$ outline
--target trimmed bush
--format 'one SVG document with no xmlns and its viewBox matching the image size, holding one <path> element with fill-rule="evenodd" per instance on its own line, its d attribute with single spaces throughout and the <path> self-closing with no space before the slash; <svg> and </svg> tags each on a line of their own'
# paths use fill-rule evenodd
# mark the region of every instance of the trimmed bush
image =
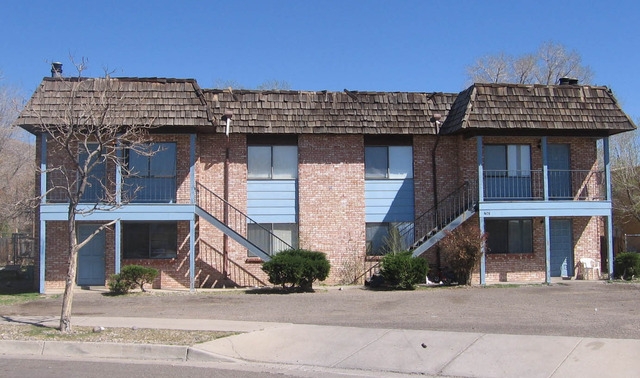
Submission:
<svg viewBox="0 0 640 378">
<path fill-rule="evenodd" d="M 144 283 L 151 283 L 158 276 L 158 270 L 153 268 L 136 265 L 127 265 L 121 269 L 121 273 L 111 275 L 109 279 L 108 285 L 111 293 L 119 295 L 128 293 L 129 291 L 137 286 L 144 292 L 147 292 L 144 288 Z"/>
<path fill-rule="evenodd" d="M 123 280 L 120 274 L 112 274 L 109 278 L 108 282 L 108 286 L 111 293 L 115 295 L 120 295 L 127 294 L 132 287 L 130 282 Z"/>
<path fill-rule="evenodd" d="M 633 279 L 635 275 L 635 277 L 640 277 L 640 254 L 633 252 L 625 252 L 617 255 L 614 260 L 614 270 L 616 278 L 621 278 L 627 280 Z"/>
<path fill-rule="evenodd" d="M 293 249 L 280 252 L 274 256 L 270 261 L 263 263 L 262 268 L 267 274 L 271 283 L 275 285 L 282 285 L 283 288 L 291 288 L 298 287 L 304 290 L 310 290 L 314 281 L 317 280 L 322 281 L 326 279 L 330 270 L 330 264 L 324 253 L 305 250 L 303 249 Z"/>
<path fill-rule="evenodd" d="M 416 258 L 412 257 L 412 253 L 407 250 L 402 252 L 388 254 L 383 257 L 381 263 L 381 274 L 386 284 L 396 289 L 406 290 L 410 290 L 414 289 L 417 283 L 424 282 L 428 271 L 428 266 L 427 261 L 421 258 Z"/>
</svg>

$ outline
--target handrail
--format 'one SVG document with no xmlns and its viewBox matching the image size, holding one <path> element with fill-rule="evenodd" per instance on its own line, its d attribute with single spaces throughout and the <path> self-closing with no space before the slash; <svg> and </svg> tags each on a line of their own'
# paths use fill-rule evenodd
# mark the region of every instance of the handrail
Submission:
<svg viewBox="0 0 640 378">
<path fill-rule="evenodd" d="M 251 242 L 257 247 L 262 250 L 267 254 L 271 256 L 280 251 L 288 249 L 293 249 L 293 247 L 260 224 L 232 205 L 221 197 L 199 182 L 196 182 L 196 197 L 197 205 L 212 216 L 224 222 L 225 224 L 248 240 L 248 225 L 254 226 L 252 233 L 260 240 L 268 243 L 266 252 L 264 243 Z"/>
<path fill-rule="evenodd" d="M 475 180 L 468 180 L 431 208 L 416 218 L 412 227 L 408 227 L 400 233 L 402 241 L 410 240 L 408 247 L 414 247 L 423 242 L 429 237 L 433 235 L 450 223 L 466 211 L 472 209 L 477 205 L 478 199 L 478 192 Z"/>
</svg>

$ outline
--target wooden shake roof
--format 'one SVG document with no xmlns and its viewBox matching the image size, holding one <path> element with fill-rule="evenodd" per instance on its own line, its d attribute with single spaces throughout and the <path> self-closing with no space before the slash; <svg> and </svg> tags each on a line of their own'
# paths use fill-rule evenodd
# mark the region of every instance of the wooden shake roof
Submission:
<svg viewBox="0 0 640 378">
<path fill-rule="evenodd" d="M 70 116 L 80 117 L 103 105 L 105 89 L 108 85 L 114 106 L 109 115 L 113 124 L 126 126 L 139 123 L 144 120 L 166 132 L 207 132 L 224 133 L 226 124 L 225 116 L 231 114 L 231 130 L 235 133 L 258 134 L 291 134 L 314 133 L 343 134 L 437 134 L 435 115 L 439 113 L 444 121 L 440 129 L 441 134 L 463 133 L 469 135 L 482 134 L 513 135 L 540 134 L 549 135 L 609 135 L 634 129 L 635 125 L 622 110 L 609 89 L 605 87 L 572 85 L 553 85 L 475 84 L 458 94 L 447 93 L 330 91 L 274 91 L 201 89 L 194 79 L 142 78 L 75 79 L 44 78 L 17 120 L 14 124 L 34 133 L 40 132 L 40 125 L 61 122 Z"/>
<path fill-rule="evenodd" d="M 455 99 L 455 94 L 391 92 L 363 92 L 351 91 L 337 92 L 319 91 L 315 92 L 293 91 L 206 90 L 205 96 L 215 116 L 217 132 L 224 132 L 225 121 L 220 118 L 226 112 L 232 112 L 232 131 L 242 133 L 270 133 L 289 134 L 312 133 L 350 134 L 436 134 L 434 118 L 435 113 L 445 114 Z"/>
<path fill-rule="evenodd" d="M 528 133 L 587 135 L 609 135 L 635 129 L 633 122 L 622 110 L 612 93 L 607 87 L 595 86 L 566 85 L 475 84 L 458 95 L 441 130 L 442 134 L 460 133 L 509 135 Z"/>
<path fill-rule="evenodd" d="M 26 105 L 15 124 L 31 132 L 38 132 L 43 124 L 69 123 L 70 119 L 86 120 L 92 111 L 100 112 L 108 104 L 112 104 L 112 110 L 108 112 L 106 124 L 127 125 L 145 123 L 164 128 L 205 127 L 212 128 L 208 109 L 197 82 L 193 79 L 141 78 L 121 78 L 99 79 L 75 78 L 44 78 L 42 82 Z"/>
</svg>

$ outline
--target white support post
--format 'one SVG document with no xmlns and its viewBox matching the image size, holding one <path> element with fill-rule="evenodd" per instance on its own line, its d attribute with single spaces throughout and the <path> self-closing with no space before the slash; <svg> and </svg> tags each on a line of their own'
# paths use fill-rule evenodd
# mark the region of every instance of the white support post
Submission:
<svg viewBox="0 0 640 378">
<path fill-rule="evenodd" d="M 476 136 L 477 144 L 477 156 L 478 178 L 478 207 L 483 201 L 484 188 L 483 175 L 483 140 L 482 136 Z M 486 247 L 487 246 L 483 245 L 481 253 L 480 264 L 480 285 L 486 285 Z M 482 236 L 485 232 L 484 217 L 481 211 L 479 211 L 479 228 Z"/>
<path fill-rule="evenodd" d="M 605 172 L 606 199 L 610 204 L 612 200 L 611 175 L 609 136 L 603 139 L 604 166 Z M 606 217 L 607 229 L 607 249 L 608 267 L 609 279 L 613 278 L 614 271 L 613 256 L 613 229 L 612 206 L 610 212 Z"/>
<path fill-rule="evenodd" d="M 550 248 L 551 248 L 550 237 L 550 217 L 545 215 L 544 219 L 544 223 L 545 245 L 545 282 L 550 285 L 551 281 L 551 270 L 550 257 L 551 253 Z"/>
<path fill-rule="evenodd" d="M 115 224 L 115 273 L 119 275 L 121 268 L 121 248 L 122 232 L 121 221 L 117 220 Z"/>
<path fill-rule="evenodd" d="M 195 234 L 196 230 L 195 223 L 195 219 L 192 219 L 190 221 L 189 248 L 189 260 L 190 268 L 189 266 L 190 280 L 190 292 L 195 292 Z M 193 217 L 195 218 L 195 213 Z"/>
<path fill-rule="evenodd" d="M 549 200 L 549 190 L 548 184 L 549 186 L 548 171 L 548 158 L 547 137 L 545 136 L 541 138 L 541 143 L 543 166 L 543 197 L 545 201 Z"/>
<path fill-rule="evenodd" d="M 45 283 L 46 261 L 46 222 L 41 220 L 40 220 L 39 249 L 39 292 L 43 295 L 45 292 Z M 41 153 L 40 170 L 41 168 L 40 177 L 40 194 L 41 198 L 40 203 L 41 205 L 46 203 L 46 198 L 45 194 L 47 190 L 47 176 L 46 172 L 47 164 L 47 135 L 43 133 L 41 136 Z M 40 219 L 42 218 L 42 209 L 40 205 L 39 209 L 40 213 Z"/>
<path fill-rule="evenodd" d="M 190 221 L 189 248 L 189 265 L 190 287 L 190 292 L 195 292 L 195 258 L 196 248 L 195 244 L 196 236 L 196 228 L 195 213 Z M 190 134 L 190 169 L 189 173 L 190 181 L 190 200 L 191 204 L 196 204 L 197 199 L 196 196 L 196 176 L 195 172 L 196 156 L 196 134 Z"/>
</svg>

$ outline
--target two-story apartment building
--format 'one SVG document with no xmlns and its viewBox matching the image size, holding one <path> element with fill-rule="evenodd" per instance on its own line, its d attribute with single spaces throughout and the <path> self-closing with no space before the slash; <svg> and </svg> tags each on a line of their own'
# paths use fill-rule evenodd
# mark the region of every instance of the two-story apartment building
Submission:
<svg viewBox="0 0 640 378">
<path fill-rule="evenodd" d="M 115 222 L 79 252 L 78 285 L 104 285 L 108 276 L 127 264 L 149 265 L 161 270 L 154 287 L 208 287 L 226 285 L 251 286 L 268 284 L 260 264 L 279 251 L 294 245 L 326 253 L 333 267 L 327 283 L 337 283 L 350 267 L 374 265 L 391 229 L 397 228 L 414 255 L 428 258 L 434 269 L 439 263 L 437 244 L 447 230 L 474 225 L 488 234 L 488 247 L 474 276 L 474 283 L 513 281 L 549 282 L 552 277 L 572 277 L 579 258 L 590 257 L 612 270 L 612 214 L 608 151 L 608 136 L 636 128 L 606 87 L 571 84 L 550 85 L 475 84 L 460 93 L 268 91 L 201 89 L 193 79 L 113 78 L 79 80 L 87 92 L 100 80 L 108 80 L 136 103 L 135 109 L 122 107 L 122 125 L 126 126 L 137 113 L 153 119 L 153 155 L 131 151 L 123 159 L 134 175 L 119 175 L 117 167 L 103 167 L 93 179 L 107 178 L 123 193 L 132 183 L 140 189 L 123 205 L 108 211 L 98 210 L 77 218 L 80 235 L 88 235 L 105 222 Z M 37 190 L 43 195 L 57 178 L 43 172 L 60 159 L 40 125 L 56 122 L 55 114 L 70 104 L 69 78 L 45 78 L 15 123 L 36 135 L 38 164 L 42 167 Z M 41 292 L 63 287 L 67 261 L 65 232 L 68 207 L 54 191 L 43 197 L 38 210 L 39 272 Z M 91 207 L 97 195 L 87 191 L 82 206 Z"/>
</svg>

